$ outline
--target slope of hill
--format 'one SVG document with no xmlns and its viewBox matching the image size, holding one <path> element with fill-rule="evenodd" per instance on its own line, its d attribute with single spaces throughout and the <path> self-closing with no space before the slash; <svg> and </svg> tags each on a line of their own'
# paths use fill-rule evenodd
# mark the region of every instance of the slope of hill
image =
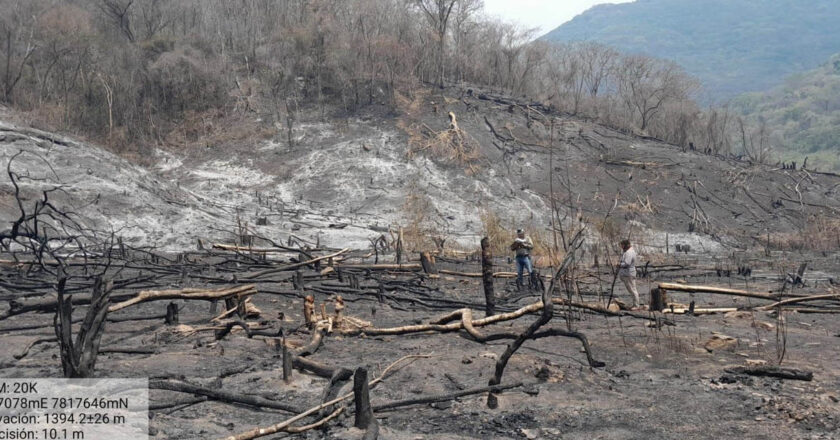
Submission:
<svg viewBox="0 0 840 440">
<path fill-rule="evenodd" d="M 764 245 L 767 230 L 779 244 L 792 237 L 816 249 L 834 245 L 829 219 L 840 213 L 840 178 L 814 173 L 803 180 L 796 170 L 778 170 L 689 151 L 651 139 L 629 135 L 586 120 L 557 115 L 553 137 L 537 108 L 503 99 L 448 90 L 449 96 L 420 95 L 397 116 L 369 114 L 362 119 L 300 124 L 295 147 L 290 151 L 282 141 L 271 140 L 159 153 L 152 169 L 142 169 L 97 147 L 60 139 L 51 134 L 10 125 L 0 125 L 0 148 L 6 159 L 23 150 L 11 168 L 39 180 L 20 179 L 24 195 L 32 201 L 37 191 L 58 183 L 64 187 L 53 199 L 102 231 L 115 230 L 133 243 L 173 250 L 193 248 L 197 240 L 232 242 L 243 224 L 265 238 L 286 242 L 290 237 L 314 245 L 365 248 L 390 227 L 419 231 L 422 236 L 444 240 L 446 245 L 473 249 L 485 230 L 484 223 L 491 214 L 505 229 L 525 226 L 535 235 L 549 240 L 551 212 L 549 176 L 553 175 L 559 212 L 566 222 L 586 221 L 595 239 L 599 230 L 632 235 L 642 248 L 662 251 L 666 242 L 690 244 L 697 252 L 718 253 Z M 14 220 L 17 211 L 9 179 L 2 185 L 2 220 Z M 458 132 L 449 130 L 448 111 L 458 115 Z M 468 152 L 450 151 L 453 146 L 469 144 Z M 546 147 L 551 137 L 556 140 L 552 149 Z"/>
<path fill-rule="evenodd" d="M 835 0 L 815 0 L 806 2 L 795 0 L 638 0 L 631 3 L 596 6 L 545 35 L 545 40 L 564 41 L 592 40 L 630 52 L 639 52 L 662 58 L 675 60 L 700 79 L 713 98 L 728 98 L 744 92 L 765 90 L 778 84 L 788 75 L 815 67 L 840 48 L 840 6 Z"/>
<path fill-rule="evenodd" d="M 778 149 L 783 159 L 801 161 L 808 157 L 811 164 L 840 171 L 840 55 L 836 55 L 819 68 L 790 77 L 783 85 L 765 93 L 751 93 L 738 97 L 733 103 L 737 110 L 755 120 L 762 119 L 779 144 Z"/>
</svg>

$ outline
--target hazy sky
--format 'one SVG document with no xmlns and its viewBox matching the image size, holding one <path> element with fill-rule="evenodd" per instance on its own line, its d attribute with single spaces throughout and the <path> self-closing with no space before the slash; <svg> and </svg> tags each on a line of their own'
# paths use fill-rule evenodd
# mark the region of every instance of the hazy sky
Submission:
<svg viewBox="0 0 840 440">
<path fill-rule="evenodd" d="M 517 22 L 528 27 L 540 27 L 540 35 L 549 31 L 571 19 L 596 4 L 609 3 L 624 3 L 632 0 L 484 0 L 486 13 L 510 21 Z"/>
</svg>

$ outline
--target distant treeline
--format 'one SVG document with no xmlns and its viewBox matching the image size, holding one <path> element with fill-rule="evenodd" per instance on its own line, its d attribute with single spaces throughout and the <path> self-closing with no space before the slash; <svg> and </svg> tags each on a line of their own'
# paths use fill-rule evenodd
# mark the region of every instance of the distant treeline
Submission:
<svg viewBox="0 0 840 440">
<path fill-rule="evenodd" d="M 753 93 L 744 95 L 733 101 L 733 108 L 746 115 L 756 124 L 768 126 L 774 143 L 782 146 L 780 153 L 785 160 L 795 159 L 802 163 L 808 158 L 808 164 L 840 170 L 840 55 L 836 55 L 817 69 L 792 76 L 783 85 L 765 93 Z"/>
<path fill-rule="evenodd" d="M 645 134 L 712 154 L 742 154 L 752 161 L 767 161 L 771 140 L 758 126 L 751 128 L 727 109 L 700 109 L 693 99 L 698 83 L 674 63 L 642 56 L 628 56 L 596 44 L 557 45 L 533 40 L 534 32 L 485 16 L 481 0 L 0 0 L 0 99 L 47 127 L 74 132 L 107 143 L 118 151 L 164 142 L 187 121 L 211 120 L 233 114 L 252 114 L 279 130 L 290 127 L 301 108 L 352 111 L 371 104 L 395 106 L 400 96 L 411 96 L 421 88 L 456 83 L 472 84 L 535 100 L 563 112 L 596 119 L 608 125 Z"/>
</svg>

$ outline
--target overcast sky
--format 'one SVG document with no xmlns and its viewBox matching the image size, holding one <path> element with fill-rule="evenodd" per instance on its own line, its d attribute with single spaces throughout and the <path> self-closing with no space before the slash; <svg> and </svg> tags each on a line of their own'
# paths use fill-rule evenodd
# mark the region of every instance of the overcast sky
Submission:
<svg viewBox="0 0 840 440">
<path fill-rule="evenodd" d="M 527 27 L 540 27 L 539 36 L 570 20 L 577 15 L 597 4 L 608 3 L 624 3 L 632 0 L 484 0 L 486 13 L 499 17 L 505 20 L 519 23 Z"/>
</svg>

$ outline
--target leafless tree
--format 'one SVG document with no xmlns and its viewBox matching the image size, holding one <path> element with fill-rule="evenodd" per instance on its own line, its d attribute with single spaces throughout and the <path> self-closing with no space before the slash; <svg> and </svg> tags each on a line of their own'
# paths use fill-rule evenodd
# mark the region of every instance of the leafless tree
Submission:
<svg viewBox="0 0 840 440">
<path fill-rule="evenodd" d="M 463 81 L 463 70 L 465 63 L 467 46 L 466 42 L 469 38 L 469 34 L 474 33 L 479 24 L 475 19 L 476 14 L 480 12 L 483 8 L 483 0 L 461 0 L 456 2 L 454 14 L 453 31 L 455 66 L 454 79 L 457 81 Z"/>
<path fill-rule="evenodd" d="M 731 126 L 730 122 L 732 118 L 730 111 L 729 104 L 716 108 L 711 106 L 705 113 L 705 125 L 706 143 L 711 150 L 717 154 L 728 154 L 732 152 L 729 133 Z"/>
<path fill-rule="evenodd" d="M 149 140 L 164 141 L 183 131 L 190 118 L 224 118 L 246 112 L 273 114 L 288 138 L 290 124 L 315 104 L 324 118 L 330 103 L 348 109 L 380 104 L 397 106 L 397 96 L 412 96 L 422 80 L 441 86 L 448 80 L 492 88 L 511 94 L 549 102 L 567 112 L 589 117 L 619 128 L 639 130 L 679 145 L 694 142 L 718 153 L 730 152 L 740 136 L 745 150 L 763 152 L 771 139 L 745 121 L 743 137 L 728 108 L 700 110 L 691 98 L 697 84 L 675 64 L 642 56 L 624 56 L 610 48 L 593 43 L 553 45 L 533 40 L 533 32 L 482 14 L 483 0 L 305 0 L 283 1 L 255 0 L 73 0 L 0 0 L 0 100 L 32 111 L 51 125 L 58 125 L 116 145 L 147 145 Z"/>
<path fill-rule="evenodd" d="M 154 38 L 171 24 L 176 17 L 172 15 L 171 0 L 147 0 L 140 3 L 138 16 L 139 26 L 142 33 L 142 37 L 147 40 Z"/>
<path fill-rule="evenodd" d="M 436 74 L 435 81 L 440 87 L 444 87 L 445 69 L 446 39 L 451 14 L 456 3 L 464 0 L 410 0 L 424 15 L 433 31 L 437 43 L 436 66 Z"/>
<path fill-rule="evenodd" d="M 3 102 L 11 102 L 14 90 L 21 79 L 28 62 L 33 55 L 37 47 L 34 38 L 34 29 L 33 22 L 38 2 L 18 2 L 7 0 L 0 2 L 0 8 L 3 12 L 0 16 L 0 45 L 2 64 Z"/>
<path fill-rule="evenodd" d="M 608 82 L 615 69 L 614 64 L 619 57 L 618 53 L 615 49 L 593 42 L 588 42 L 579 45 L 580 56 L 582 63 L 584 80 L 590 97 L 594 99 L 598 97 L 603 85 Z"/>
<path fill-rule="evenodd" d="M 585 77 L 581 60 L 574 48 L 568 45 L 558 45 L 552 48 L 548 63 L 549 69 L 546 74 L 551 87 L 553 100 L 560 106 L 566 108 L 573 114 L 578 114 L 584 94 L 584 84 Z"/>
<path fill-rule="evenodd" d="M 100 9 L 105 15 L 111 19 L 113 25 L 131 42 L 136 41 L 131 18 L 132 14 L 131 8 L 135 0 L 101 0 Z"/>
<path fill-rule="evenodd" d="M 661 111 L 668 102 L 686 99 L 694 85 L 678 65 L 670 61 L 658 60 L 639 55 L 625 57 L 619 68 L 618 78 L 619 92 L 622 99 L 628 110 L 638 122 L 638 127 L 642 132 L 646 131 L 651 120 Z"/>
<path fill-rule="evenodd" d="M 768 162 L 771 156 L 770 134 L 767 125 L 766 120 L 760 119 L 756 128 L 752 129 L 747 125 L 742 117 L 737 117 L 738 128 L 741 138 L 742 148 L 745 155 L 753 162 L 763 164 Z"/>
</svg>

